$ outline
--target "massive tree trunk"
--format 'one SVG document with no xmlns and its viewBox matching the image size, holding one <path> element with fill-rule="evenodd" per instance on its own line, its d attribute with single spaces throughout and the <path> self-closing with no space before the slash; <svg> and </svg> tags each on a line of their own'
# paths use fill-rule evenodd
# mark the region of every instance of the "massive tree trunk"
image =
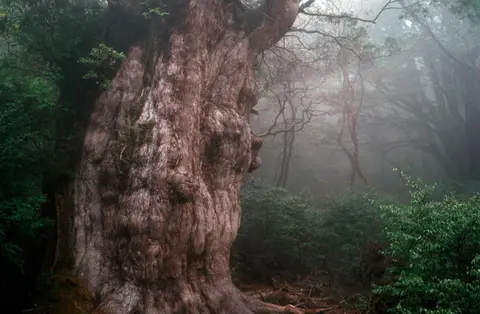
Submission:
<svg viewBox="0 0 480 314">
<path fill-rule="evenodd" d="M 248 116 L 258 97 L 252 65 L 255 56 L 278 41 L 293 23 L 298 12 L 298 0 L 269 0 L 257 12 L 239 11 L 235 0 L 186 0 L 184 14 L 171 29 L 166 49 L 143 43 L 133 46 L 113 81 L 110 89 L 101 95 L 94 107 L 85 136 L 83 154 L 74 186 L 74 254 L 77 271 L 100 302 L 93 313 L 123 314 L 132 313 L 229 313 L 282 312 L 285 308 L 263 304 L 247 298 L 233 286 L 229 266 L 230 247 L 236 236 L 240 221 L 239 191 L 244 175 L 261 165 L 257 154 L 262 142 L 250 130 Z"/>
</svg>

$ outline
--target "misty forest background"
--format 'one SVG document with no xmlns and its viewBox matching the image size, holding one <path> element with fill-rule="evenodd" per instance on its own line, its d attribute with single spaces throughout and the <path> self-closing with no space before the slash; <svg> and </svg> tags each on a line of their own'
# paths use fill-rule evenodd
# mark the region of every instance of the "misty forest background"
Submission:
<svg viewBox="0 0 480 314">
<path fill-rule="evenodd" d="M 239 286 L 252 290 L 252 284 L 267 283 L 282 291 L 280 281 L 302 284 L 309 289 L 309 300 L 328 291 L 330 298 L 349 304 L 351 311 L 409 313 L 480 313 L 480 197 L 480 117 L 480 2 L 476 0 L 392 0 L 348 1 L 318 0 L 301 11 L 294 26 L 276 46 L 259 56 L 256 67 L 261 97 L 250 122 L 256 133 L 263 138 L 262 167 L 247 179 L 242 192 L 243 217 L 238 237 L 232 250 L 232 273 Z M 107 87 L 126 51 L 119 40 L 113 45 L 105 41 L 109 21 L 121 21 L 121 12 L 105 11 L 105 3 L 95 0 L 2 0 L 0 6 L 0 241 L 1 300 L 7 308 L 32 309 L 34 304 L 60 302 L 54 298 L 69 298 L 66 287 L 56 285 L 53 279 L 62 267 L 55 259 L 57 223 L 53 204 L 57 201 L 49 192 L 71 179 L 89 108 L 80 106 Z M 152 18 L 168 18 L 168 13 L 146 1 L 139 21 L 126 21 L 139 30 Z M 256 6 L 256 1 L 245 1 L 245 5 Z M 276 299 L 271 302 L 293 302 Z"/>
</svg>

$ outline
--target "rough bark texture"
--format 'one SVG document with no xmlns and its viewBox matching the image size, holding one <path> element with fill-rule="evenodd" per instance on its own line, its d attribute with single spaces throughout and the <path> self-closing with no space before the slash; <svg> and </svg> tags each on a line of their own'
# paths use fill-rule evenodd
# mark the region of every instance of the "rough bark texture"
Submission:
<svg viewBox="0 0 480 314">
<path fill-rule="evenodd" d="M 252 66 L 254 55 L 275 43 L 294 22 L 298 9 L 298 0 L 281 0 L 267 1 L 265 14 L 252 31 L 240 26 L 235 18 L 235 1 L 191 0 L 181 24 L 172 28 L 167 52 L 147 50 L 140 44 L 132 48 L 112 83 L 112 87 L 101 96 L 94 108 L 84 142 L 84 150 L 75 184 L 75 224 L 74 228 L 75 262 L 80 277 L 86 280 L 100 302 L 94 313 L 124 314 L 131 313 L 225 313 L 280 312 L 289 310 L 283 307 L 266 305 L 243 296 L 232 284 L 229 263 L 230 248 L 240 223 L 239 190 L 245 173 L 259 166 L 261 162 L 257 154 L 262 142 L 250 130 L 248 116 L 258 97 Z"/>
</svg>

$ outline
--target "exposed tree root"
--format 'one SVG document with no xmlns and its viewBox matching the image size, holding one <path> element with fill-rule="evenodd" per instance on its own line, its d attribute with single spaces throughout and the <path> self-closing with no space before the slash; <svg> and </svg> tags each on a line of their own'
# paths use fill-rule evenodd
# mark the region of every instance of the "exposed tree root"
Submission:
<svg viewBox="0 0 480 314">
<path fill-rule="evenodd" d="M 253 313 L 286 313 L 305 314 L 309 314 L 309 313 L 313 314 L 326 313 L 326 312 L 334 309 L 334 307 L 326 307 L 310 309 L 301 309 L 291 304 L 283 306 L 264 302 L 259 300 L 256 302 L 252 302 L 253 308 L 251 308 Z"/>
<path fill-rule="evenodd" d="M 130 284 L 126 284 L 116 290 L 107 297 L 91 314 L 116 313 L 120 314 L 127 313 L 133 313 L 140 300 L 141 295 L 138 288 Z"/>
<path fill-rule="evenodd" d="M 158 298 L 152 297 L 150 291 L 142 296 L 137 288 L 130 285 L 124 285 L 106 297 L 101 304 L 94 309 L 90 314 L 131 314 L 135 313 L 156 314 L 197 313 L 211 313 L 228 314 L 232 313 L 247 314 L 292 313 L 296 314 L 311 313 L 322 313 L 317 311 L 307 311 L 299 309 L 292 305 L 279 305 L 267 303 L 253 297 L 244 294 L 235 288 L 210 289 L 201 293 L 191 294 L 192 290 L 185 291 L 182 296 L 176 297 L 163 295 Z M 173 303 L 158 302 L 160 299 L 173 301 Z M 220 290 L 224 293 L 219 294 Z"/>
<path fill-rule="evenodd" d="M 265 314 L 272 313 L 293 313 L 300 314 L 307 313 L 292 305 L 288 305 L 284 306 L 268 303 L 262 301 L 251 297 L 248 297 L 248 301 L 247 305 L 253 313 Z"/>
<path fill-rule="evenodd" d="M 351 306 L 351 300 L 353 303 L 358 295 L 363 293 L 362 286 L 341 286 L 331 287 L 328 283 L 328 276 L 325 274 L 312 274 L 308 276 L 300 277 L 293 281 L 285 281 L 280 278 L 272 279 L 272 283 L 256 283 L 243 285 L 240 281 L 239 284 L 245 293 L 261 302 L 279 304 L 273 308 L 267 305 L 267 310 L 274 311 L 284 311 L 280 313 L 327 313 L 332 314 L 359 313 L 357 309 Z M 273 314 L 279 312 L 269 312 Z"/>
</svg>

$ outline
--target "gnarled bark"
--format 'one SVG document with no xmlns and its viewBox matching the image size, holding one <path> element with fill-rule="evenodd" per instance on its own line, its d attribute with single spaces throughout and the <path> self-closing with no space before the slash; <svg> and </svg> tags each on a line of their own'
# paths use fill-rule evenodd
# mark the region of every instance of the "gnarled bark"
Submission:
<svg viewBox="0 0 480 314">
<path fill-rule="evenodd" d="M 275 43 L 293 23 L 298 10 L 298 0 L 269 0 L 264 8 L 266 16 L 253 32 L 241 27 L 235 17 L 234 1 L 189 0 L 184 19 L 172 28 L 167 52 L 154 48 L 147 51 L 142 44 L 133 46 L 112 83 L 112 87 L 101 96 L 95 106 L 86 132 L 83 154 L 75 183 L 74 254 L 78 275 L 87 281 L 100 303 L 93 313 L 123 314 L 132 313 L 266 313 L 288 311 L 283 307 L 267 305 L 242 295 L 232 284 L 229 263 L 230 248 L 240 223 L 239 190 L 244 174 L 257 168 L 261 162 L 258 156 L 262 141 L 250 131 L 248 116 L 258 97 L 252 66 L 254 55 Z"/>
</svg>

